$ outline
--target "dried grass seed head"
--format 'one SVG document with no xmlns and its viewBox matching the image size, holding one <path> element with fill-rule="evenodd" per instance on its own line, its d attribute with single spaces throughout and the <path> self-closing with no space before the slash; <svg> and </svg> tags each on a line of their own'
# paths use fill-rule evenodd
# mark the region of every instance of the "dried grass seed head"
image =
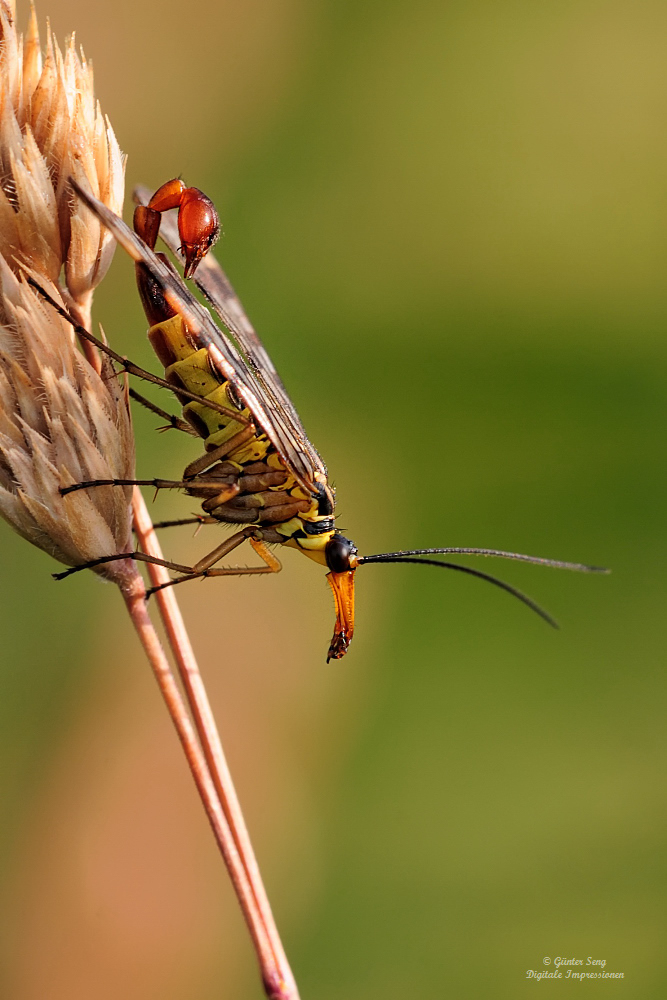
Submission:
<svg viewBox="0 0 667 1000">
<path fill-rule="evenodd" d="M 0 287 L 2 302 L 0 319 L 0 512 L 22 536 L 66 565 L 75 566 L 102 557 L 131 550 L 130 488 L 102 487 L 61 496 L 59 488 L 88 480 L 133 477 L 134 464 L 133 437 L 127 399 L 108 365 L 99 376 L 75 346 L 72 328 L 24 280 L 18 279 L 0 257 Z M 98 574 L 120 582 L 129 569 L 119 562 L 97 566 Z M 59 300 L 57 287 L 47 286 L 48 293 Z"/>
<path fill-rule="evenodd" d="M 24 268 L 57 300 L 76 312 L 79 319 L 89 326 L 92 294 L 107 268 L 115 245 L 94 216 L 84 209 L 67 186 L 71 174 L 118 213 L 123 208 L 124 162 L 112 130 L 94 99 L 91 68 L 70 42 L 63 56 L 48 30 L 46 56 L 42 58 L 34 8 L 25 40 L 16 34 L 14 0 L 0 0 L 0 513 L 24 537 L 70 567 L 131 550 L 130 490 L 108 486 L 61 496 L 60 488 L 86 480 L 134 477 L 134 447 L 128 404 L 109 363 L 103 362 L 101 377 L 77 349 L 72 327 L 25 282 Z M 121 584 L 132 569 L 126 562 L 115 562 L 98 567 L 96 572 Z"/>
<path fill-rule="evenodd" d="M 16 34 L 14 2 L 0 1 L 0 252 L 14 270 L 20 261 L 57 283 L 64 264 L 66 288 L 72 300 L 89 319 L 91 294 L 108 269 L 115 245 L 111 236 L 71 193 L 67 181 L 71 174 L 116 213 L 122 213 L 125 162 L 108 119 L 104 117 L 94 95 L 92 66 L 76 51 L 73 36 L 62 53 L 47 25 L 46 54 L 42 56 L 36 14 L 32 7 L 26 38 Z"/>
</svg>

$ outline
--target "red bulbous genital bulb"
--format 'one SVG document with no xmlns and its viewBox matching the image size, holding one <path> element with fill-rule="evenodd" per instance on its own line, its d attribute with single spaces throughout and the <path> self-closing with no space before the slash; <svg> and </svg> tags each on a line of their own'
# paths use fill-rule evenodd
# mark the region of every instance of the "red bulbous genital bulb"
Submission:
<svg viewBox="0 0 667 1000">
<path fill-rule="evenodd" d="M 212 201 L 197 188 L 188 188 L 182 193 L 178 219 L 178 225 L 181 242 L 181 250 L 185 258 L 184 277 L 191 278 L 201 260 L 218 239 L 220 231 L 219 217 Z"/>
</svg>

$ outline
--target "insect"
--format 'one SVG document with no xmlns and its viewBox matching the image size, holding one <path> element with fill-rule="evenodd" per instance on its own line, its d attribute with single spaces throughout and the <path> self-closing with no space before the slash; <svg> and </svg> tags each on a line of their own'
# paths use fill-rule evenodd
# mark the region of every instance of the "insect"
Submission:
<svg viewBox="0 0 667 1000">
<path fill-rule="evenodd" d="M 147 335 L 165 371 L 164 381 L 126 362 L 99 342 L 125 369 L 171 389 L 183 406 L 183 419 L 169 417 L 171 425 L 203 438 L 205 453 L 188 465 L 180 480 L 102 480 L 79 483 L 63 489 L 63 493 L 105 485 L 152 485 L 158 488 L 177 488 L 202 501 L 203 514 L 162 525 L 191 523 L 236 525 L 238 529 L 191 567 L 171 562 L 162 563 L 178 574 L 167 586 L 202 577 L 277 573 L 282 567 L 271 547 L 294 548 L 328 570 L 327 579 L 334 594 L 336 618 L 327 661 L 344 656 L 354 633 L 354 579 L 358 567 L 375 563 L 414 563 L 451 569 L 486 580 L 515 596 L 556 628 L 554 620 L 530 598 L 507 583 L 468 566 L 429 557 L 448 554 L 493 556 L 584 572 L 607 572 L 596 567 L 497 550 L 461 547 L 429 548 L 361 556 L 353 542 L 335 528 L 335 495 L 323 461 L 307 437 L 297 413 L 271 361 L 221 267 L 208 252 L 219 234 L 218 214 L 205 193 L 172 179 L 151 195 L 140 189 L 133 230 L 99 201 L 72 180 L 72 187 L 134 260 L 138 288 L 150 327 Z M 175 255 L 184 258 L 184 278 L 193 277 L 223 325 L 217 325 L 164 254 L 153 252 L 160 232 Z M 259 567 L 218 566 L 221 559 L 248 542 L 263 562 Z M 163 417 L 165 412 L 135 393 L 135 398 Z M 162 215 L 171 209 L 178 209 L 178 233 L 173 219 Z M 56 575 L 59 579 L 87 567 L 78 566 Z M 142 553 L 128 553 L 134 557 L 152 561 Z"/>
</svg>

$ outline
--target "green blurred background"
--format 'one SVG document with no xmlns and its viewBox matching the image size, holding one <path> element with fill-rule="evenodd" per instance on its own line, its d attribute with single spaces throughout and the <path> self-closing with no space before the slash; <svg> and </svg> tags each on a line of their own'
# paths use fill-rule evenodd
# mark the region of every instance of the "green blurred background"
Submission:
<svg viewBox="0 0 667 1000">
<path fill-rule="evenodd" d="M 359 572 L 357 635 L 346 659 L 324 665 L 334 615 L 322 572 L 289 552 L 280 578 L 210 582 L 179 590 L 303 1000 L 392 1000 L 405 997 L 516 998 L 577 990 L 649 1000 L 667 995 L 666 926 L 665 434 L 667 421 L 667 203 L 667 8 L 664 3 L 392 0 L 201 0 L 189 9 L 176 2 L 52 0 L 38 7 L 61 39 L 74 29 L 95 65 L 98 93 L 128 157 L 128 183 L 158 184 L 178 173 L 209 192 L 224 218 L 219 254 L 267 345 L 337 486 L 341 521 L 363 553 L 437 544 L 492 546 L 612 566 L 610 578 L 586 578 L 525 566 L 484 564 L 542 601 L 563 623 L 558 634 L 505 595 L 472 579 L 414 567 L 377 567 Z M 89 577 L 53 584 L 53 562 L 2 527 L 0 712 L 3 995 L 14 1000 L 251 1000 L 262 995 L 244 927 L 159 697 L 114 590 Z M 115 346 L 154 368 L 129 264 L 120 254 L 96 299 L 96 314 Z M 174 476 L 193 455 L 191 441 L 154 433 L 151 414 L 136 413 L 140 474 Z M 525 981 L 546 957 L 600 958 L 626 979 L 594 984 Z M 181 532 L 165 541 L 176 557 L 196 558 L 208 543 Z M 157 518 L 191 511 L 187 498 L 162 496 L 153 508 Z"/>
</svg>

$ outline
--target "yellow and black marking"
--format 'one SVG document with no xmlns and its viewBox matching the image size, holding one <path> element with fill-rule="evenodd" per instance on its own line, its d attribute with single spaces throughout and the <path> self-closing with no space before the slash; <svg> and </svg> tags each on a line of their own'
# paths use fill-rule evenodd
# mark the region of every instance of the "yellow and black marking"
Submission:
<svg viewBox="0 0 667 1000">
<path fill-rule="evenodd" d="M 183 417 L 203 440 L 206 454 L 187 468 L 183 480 L 192 479 L 192 485 L 185 488 L 187 493 L 204 499 L 202 506 L 207 515 L 225 523 L 256 525 L 270 528 L 267 539 L 296 547 L 322 565 L 326 565 L 325 548 L 334 535 L 333 496 L 330 488 L 322 486 L 320 498 L 306 494 L 287 468 L 266 434 L 252 423 L 253 416 L 240 399 L 237 391 L 230 381 L 222 381 L 211 365 L 208 349 L 192 345 L 182 316 L 175 315 L 152 326 L 147 334 L 157 355 L 165 366 L 165 377 L 183 404 Z M 211 408 L 210 402 L 239 413 L 241 420 Z M 182 390 L 202 398 L 202 403 L 179 395 Z"/>
<path fill-rule="evenodd" d="M 336 606 L 336 621 L 327 659 L 342 657 L 348 648 L 354 631 L 354 575 L 362 564 L 395 563 L 437 566 L 486 580 L 516 597 L 552 625 L 556 622 L 528 596 L 489 574 L 431 556 L 458 555 L 492 556 L 584 572 L 606 572 L 595 567 L 486 548 L 442 547 L 359 556 L 355 545 L 334 528 L 334 493 L 327 480 L 326 466 L 311 443 L 272 363 L 224 272 L 213 258 L 205 255 L 219 233 L 219 219 L 209 198 L 175 178 L 137 204 L 133 233 L 117 215 L 69 178 L 73 189 L 135 261 L 137 283 L 149 326 L 149 339 L 166 371 L 164 380 L 138 367 L 96 339 L 31 278 L 27 279 L 52 306 L 69 320 L 82 338 L 91 341 L 129 373 L 173 391 L 183 407 L 183 419 L 172 416 L 135 393 L 135 397 L 174 427 L 193 432 L 204 440 L 204 454 L 189 464 L 180 480 L 93 480 L 61 488 L 63 497 L 75 490 L 112 485 L 182 489 L 201 500 L 204 515 L 164 524 L 221 522 L 237 526 L 237 530 L 191 567 L 153 557 L 141 551 L 116 554 L 56 574 L 59 579 L 85 568 L 125 557 L 159 564 L 181 575 L 156 589 L 204 576 L 235 576 L 278 572 L 281 564 L 267 546 L 279 544 L 294 547 L 326 567 Z M 163 222 L 162 234 L 174 254 L 184 253 L 186 277 L 198 270 L 197 284 L 223 323 L 221 328 L 195 297 L 164 254 L 153 252 Z M 247 541 L 263 562 L 261 566 L 218 566 L 218 562 Z M 178 232 L 163 218 L 162 212 L 179 207 Z"/>
</svg>

